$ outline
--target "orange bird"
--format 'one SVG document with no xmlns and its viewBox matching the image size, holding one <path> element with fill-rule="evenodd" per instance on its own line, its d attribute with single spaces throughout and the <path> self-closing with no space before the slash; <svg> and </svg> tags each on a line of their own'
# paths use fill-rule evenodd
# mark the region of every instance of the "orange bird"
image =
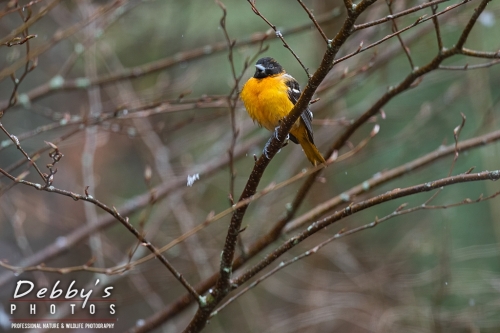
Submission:
<svg viewBox="0 0 500 333">
<path fill-rule="evenodd" d="M 281 120 L 290 113 L 299 98 L 301 94 L 300 88 L 298 83 L 291 75 L 287 74 L 281 65 L 274 59 L 269 57 L 265 57 L 258 60 L 255 66 L 256 70 L 254 76 L 247 81 L 243 87 L 240 96 L 251 118 L 270 131 L 274 131 L 279 125 Z M 301 145 L 308 160 L 315 166 L 326 161 L 325 160 L 314 144 L 311 122 L 313 114 L 310 110 L 306 109 L 297 120 L 292 127 L 289 134 L 290 141 Z M 267 145 L 264 151 L 266 152 Z"/>
</svg>

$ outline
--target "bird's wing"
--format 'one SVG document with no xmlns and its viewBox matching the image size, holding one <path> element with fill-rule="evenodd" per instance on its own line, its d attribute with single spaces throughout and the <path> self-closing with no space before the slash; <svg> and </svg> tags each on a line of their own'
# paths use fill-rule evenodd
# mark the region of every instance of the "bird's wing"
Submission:
<svg viewBox="0 0 500 333">
<path fill-rule="evenodd" d="M 286 78 L 285 82 L 288 88 L 288 96 L 291 102 L 295 105 L 300 97 L 301 93 L 300 87 L 298 82 L 294 78 L 288 74 L 285 74 Z M 305 125 L 307 133 L 311 143 L 314 143 L 313 138 L 312 124 L 313 115 L 309 108 L 308 108 L 301 114 L 301 118 Z M 291 140 L 296 142 L 293 139 Z"/>
</svg>

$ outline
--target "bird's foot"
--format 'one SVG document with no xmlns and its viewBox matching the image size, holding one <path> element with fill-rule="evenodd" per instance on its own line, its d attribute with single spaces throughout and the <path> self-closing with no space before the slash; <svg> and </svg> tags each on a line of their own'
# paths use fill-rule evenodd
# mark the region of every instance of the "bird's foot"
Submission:
<svg viewBox="0 0 500 333">
<path fill-rule="evenodd" d="M 279 130 L 281 123 L 281 121 L 280 121 L 278 126 L 275 127 L 273 134 L 273 135 L 279 142 Z M 283 147 L 287 145 L 289 140 L 289 135 L 288 133 L 282 145 L 282 147 Z"/>
<path fill-rule="evenodd" d="M 276 126 L 274 131 L 273 134 L 273 135 L 267 142 L 263 150 L 263 154 L 269 159 L 269 153 L 268 153 L 272 139 L 273 137 L 279 140 L 278 131 L 280 126 Z M 289 135 L 288 133 L 279 151 L 278 152 L 289 143 Z"/>
<path fill-rule="evenodd" d="M 263 152 L 263 154 L 267 157 L 265 158 L 270 159 L 269 155 L 268 154 L 268 150 L 269 150 L 272 139 L 272 136 L 267 142 L 264 147 Z"/>
<path fill-rule="evenodd" d="M 277 124 L 279 125 L 275 127 L 273 134 L 274 137 L 279 140 L 279 134 L 278 136 L 279 132 L 280 124 Z"/>
</svg>

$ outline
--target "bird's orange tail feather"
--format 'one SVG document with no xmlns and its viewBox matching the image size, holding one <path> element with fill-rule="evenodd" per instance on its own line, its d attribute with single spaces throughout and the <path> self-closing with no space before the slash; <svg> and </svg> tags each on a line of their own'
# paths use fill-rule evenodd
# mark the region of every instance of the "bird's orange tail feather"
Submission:
<svg viewBox="0 0 500 333">
<path fill-rule="evenodd" d="M 315 145 L 306 138 L 304 139 L 299 141 L 303 149 L 306 156 L 311 163 L 315 166 L 321 163 L 325 163 L 325 160 Z"/>
</svg>

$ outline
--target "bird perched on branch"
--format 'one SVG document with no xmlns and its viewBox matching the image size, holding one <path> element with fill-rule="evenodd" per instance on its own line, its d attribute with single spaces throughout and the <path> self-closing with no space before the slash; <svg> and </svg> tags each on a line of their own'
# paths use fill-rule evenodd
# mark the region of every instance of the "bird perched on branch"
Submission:
<svg viewBox="0 0 500 333">
<path fill-rule="evenodd" d="M 282 119 L 289 114 L 298 100 L 301 94 L 300 88 L 298 83 L 291 75 L 287 74 L 281 65 L 274 59 L 269 57 L 265 57 L 258 60 L 255 66 L 256 70 L 254 76 L 247 81 L 243 87 L 240 95 L 251 118 L 270 131 L 274 131 L 279 126 Z M 311 124 L 312 118 L 312 112 L 307 108 L 297 120 L 292 127 L 289 134 L 290 141 L 301 145 L 308 160 L 314 165 L 325 162 L 325 160 L 314 144 L 313 137 L 313 133 Z M 267 145 L 264 151 L 266 154 Z"/>
</svg>

